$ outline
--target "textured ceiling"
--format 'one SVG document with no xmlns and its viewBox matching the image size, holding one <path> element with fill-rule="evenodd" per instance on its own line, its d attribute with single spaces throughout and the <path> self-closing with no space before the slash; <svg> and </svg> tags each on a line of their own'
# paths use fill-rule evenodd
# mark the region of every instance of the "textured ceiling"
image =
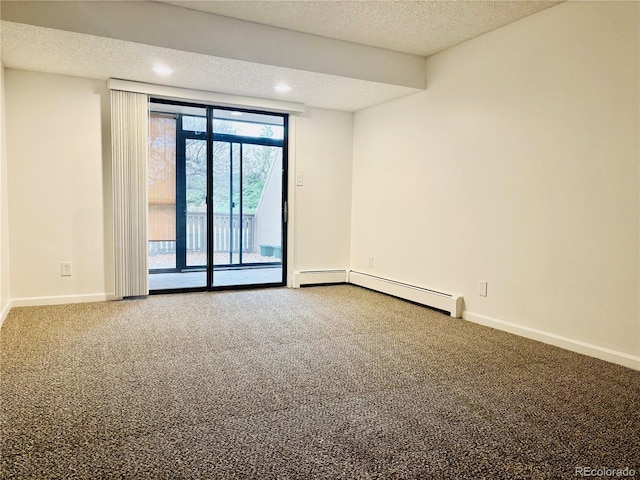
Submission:
<svg viewBox="0 0 640 480">
<path fill-rule="evenodd" d="M 537 1 L 525 0 L 513 1 L 411 0 L 355 1 L 328 0 L 290 1 L 165 1 L 179 6 L 292 30 L 424 56 L 428 56 L 482 34 L 496 29 L 557 4 L 562 1 Z"/>
<path fill-rule="evenodd" d="M 2 21 L 2 59 L 5 67 L 100 79 L 117 78 L 141 82 L 175 86 L 213 92 L 303 103 L 310 106 L 349 111 L 355 111 L 396 98 L 418 92 L 418 89 L 248 62 L 164 48 L 125 41 L 10 22 Z M 152 71 L 153 66 L 159 62 L 174 66 L 175 72 L 169 77 L 156 76 Z M 273 86 L 284 79 L 296 88 L 285 95 L 274 92 Z"/>
<path fill-rule="evenodd" d="M 2 61 L 6 67 L 102 79 L 115 78 L 230 94 L 303 103 L 310 106 L 350 111 L 355 111 L 417 92 L 418 89 L 342 76 L 251 62 L 140 43 L 19 23 L 2 21 Z M 292 30 L 409 53 L 427 56 L 561 2 L 507 1 L 293 1 L 203 1 L 153 2 L 149 4 L 169 3 L 188 8 Z M 167 78 L 154 75 L 152 68 L 158 61 L 171 65 L 176 72 Z M 274 92 L 273 86 L 283 80 L 292 85 L 293 90 L 285 95 Z"/>
</svg>

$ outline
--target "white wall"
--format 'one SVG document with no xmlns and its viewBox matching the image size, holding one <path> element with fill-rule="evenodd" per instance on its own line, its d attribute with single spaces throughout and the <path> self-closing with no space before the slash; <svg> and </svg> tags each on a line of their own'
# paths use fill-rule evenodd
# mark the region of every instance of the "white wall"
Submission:
<svg viewBox="0 0 640 480">
<path fill-rule="evenodd" d="M 105 82 L 78 78 L 7 69 L 6 73 L 8 156 L 9 199 L 11 223 L 10 236 L 12 247 L 10 254 L 11 276 L 11 295 L 14 305 L 103 299 L 112 295 L 114 288 L 111 201 L 109 97 Z M 304 174 L 304 187 L 290 187 L 295 206 L 295 243 L 292 249 L 293 269 L 347 269 L 349 265 L 349 245 L 352 155 L 352 113 L 309 108 L 308 113 L 291 121 L 295 147 L 290 154 L 290 170 Z M 60 264 L 70 260 L 73 265 L 73 277 L 60 277 Z"/>
<path fill-rule="evenodd" d="M 9 250 L 9 232 L 8 199 L 7 165 L 6 144 L 5 98 L 4 66 L 0 63 L 0 326 L 6 316 L 10 308 L 10 273 Z"/>
<path fill-rule="evenodd" d="M 353 269 L 419 285 L 464 295 L 466 306 L 465 318 L 535 337 L 639 367 L 640 344 L 639 207 L 639 74 L 638 2 L 569 2 L 544 11 L 428 59 L 427 91 L 356 113 L 354 131 L 354 169 L 351 254 Z M 488 297 L 478 297 L 478 282 L 488 281 Z M 374 256 L 374 269 L 368 268 L 368 256 Z"/>
<path fill-rule="evenodd" d="M 9 237 L 8 198 L 7 164 L 6 145 L 5 96 L 4 66 L 0 60 L 0 326 L 1 326 L 11 306 L 10 289 Z M 0 35 L 0 50 L 1 48 L 1 33 Z"/>
<path fill-rule="evenodd" d="M 109 115 L 106 82 L 7 69 L 5 74 L 8 157 L 10 236 L 11 295 L 14 305 L 103 299 L 113 292 L 113 279 L 111 255 L 112 243 L 105 229 L 105 198 L 110 198 L 104 187 L 109 181 L 102 172 L 109 167 L 103 163 L 103 150 L 109 150 L 102 144 L 111 142 L 108 133 Z M 72 261 L 72 277 L 60 277 L 60 262 Z"/>
<path fill-rule="evenodd" d="M 293 192 L 294 232 L 295 240 L 292 255 L 294 261 L 293 270 L 349 269 L 351 206 L 353 115 L 349 113 L 319 109 L 308 109 L 306 113 L 293 119 L 291 128 L 295 136 L 295 145 L 290 155 L 290 192 Z M 303 175 L 303 186 L 295 186 L 295 175 Z"/>
</svg>

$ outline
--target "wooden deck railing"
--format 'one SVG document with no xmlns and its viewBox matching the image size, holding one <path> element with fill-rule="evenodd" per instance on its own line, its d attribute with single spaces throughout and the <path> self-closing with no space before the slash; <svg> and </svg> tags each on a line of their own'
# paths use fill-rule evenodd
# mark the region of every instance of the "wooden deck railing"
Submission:
<svg viewBox="0 0 640 480">
<path fill-rule="evenodd" d="M 214 215 L 214 252 L 239 252 L 242 237 L 242 252 L 249 253 L 256 251 L 255 240 L 255 215 L 243 215 L 241 220 L 239 215 L 233 215 L 230 222 L 230 214 L 215 214 Z M 188 252 L 206 252 L 207 232 L 207 218 L 205 212 L 192 212 L 187 214 L 186 223 L 186 247 Z M 161 253 L 174 253 L 176 248 L 175 241 L 152 241 L 150 245 L 150 254 Z"/>
</svg>

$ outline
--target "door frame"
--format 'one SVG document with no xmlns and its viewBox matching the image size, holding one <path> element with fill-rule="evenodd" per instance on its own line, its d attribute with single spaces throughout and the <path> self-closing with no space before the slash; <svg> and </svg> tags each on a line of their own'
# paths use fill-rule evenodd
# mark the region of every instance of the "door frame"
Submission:
<svg viewBox="0 0 640 480">
<path fill-rule="evenodd" d="M 176 269 L 155 269 L 146 273 L 180 273 L 201 270 L 201 266 L 186 266 L 186 173 L 185 148 L 187 139 L 206 140 L 207 190 L 206 194 L 207 216 L 206 286 L 151 290 L 150 294 L 178 293 L 287 286 L 288 272 L 288 252 L 289 224 L 288 220 L 289 148 L 289 114 L 269 111 L 172 100 L 154 97 L 149 97 L 149 111 L 153 110 L 153 104 L 181 106 L 206 109 L 206 132 L 188 132 L 186 136 L 181 124 L 182 114 L 176 114 Z M 241 151 L 244 143 L 278 147 L 282 147 L 281 200 L 281 210 L 280 214 L 282 255 L 281 260 L 282 278 L 280 282 L 253 284 L 214 286 L 214 267 L 213 263 L 214 253 L 214 215 L 211 209 L 213 204 L 213 145 L 214 141 L 229 141 L 231 149 L 234 143 L 239 143 Z M 223 134 L 214 134 L 213 129 L 213 114 L 214 110 L 222 110 L 281 117 L 283 121 L 283 140 L 279 140 Z M 246 264 L 248 268 L 259 266 Z M 185 183 L 179 188 L 178 181 Z"/>
</svg>

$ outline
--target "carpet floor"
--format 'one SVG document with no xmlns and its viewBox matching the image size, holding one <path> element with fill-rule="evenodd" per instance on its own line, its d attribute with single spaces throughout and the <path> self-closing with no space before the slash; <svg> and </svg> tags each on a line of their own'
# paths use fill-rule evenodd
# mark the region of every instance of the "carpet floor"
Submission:
<svg viewBox="0 0 640 480">
<path fill-rule="evenodd" d="M 138 300 L 11 309 L 0 335 L 1 478 L 68 479 L 116 478 L 137 479 L 555 479 L 579 477 L 576 468 L 640 470 L 640 372 L 460 320 L 420 306 L 353 286 L 342 285 L 294 290 L 276 289 L 156 296 Z"/>
</svg>

